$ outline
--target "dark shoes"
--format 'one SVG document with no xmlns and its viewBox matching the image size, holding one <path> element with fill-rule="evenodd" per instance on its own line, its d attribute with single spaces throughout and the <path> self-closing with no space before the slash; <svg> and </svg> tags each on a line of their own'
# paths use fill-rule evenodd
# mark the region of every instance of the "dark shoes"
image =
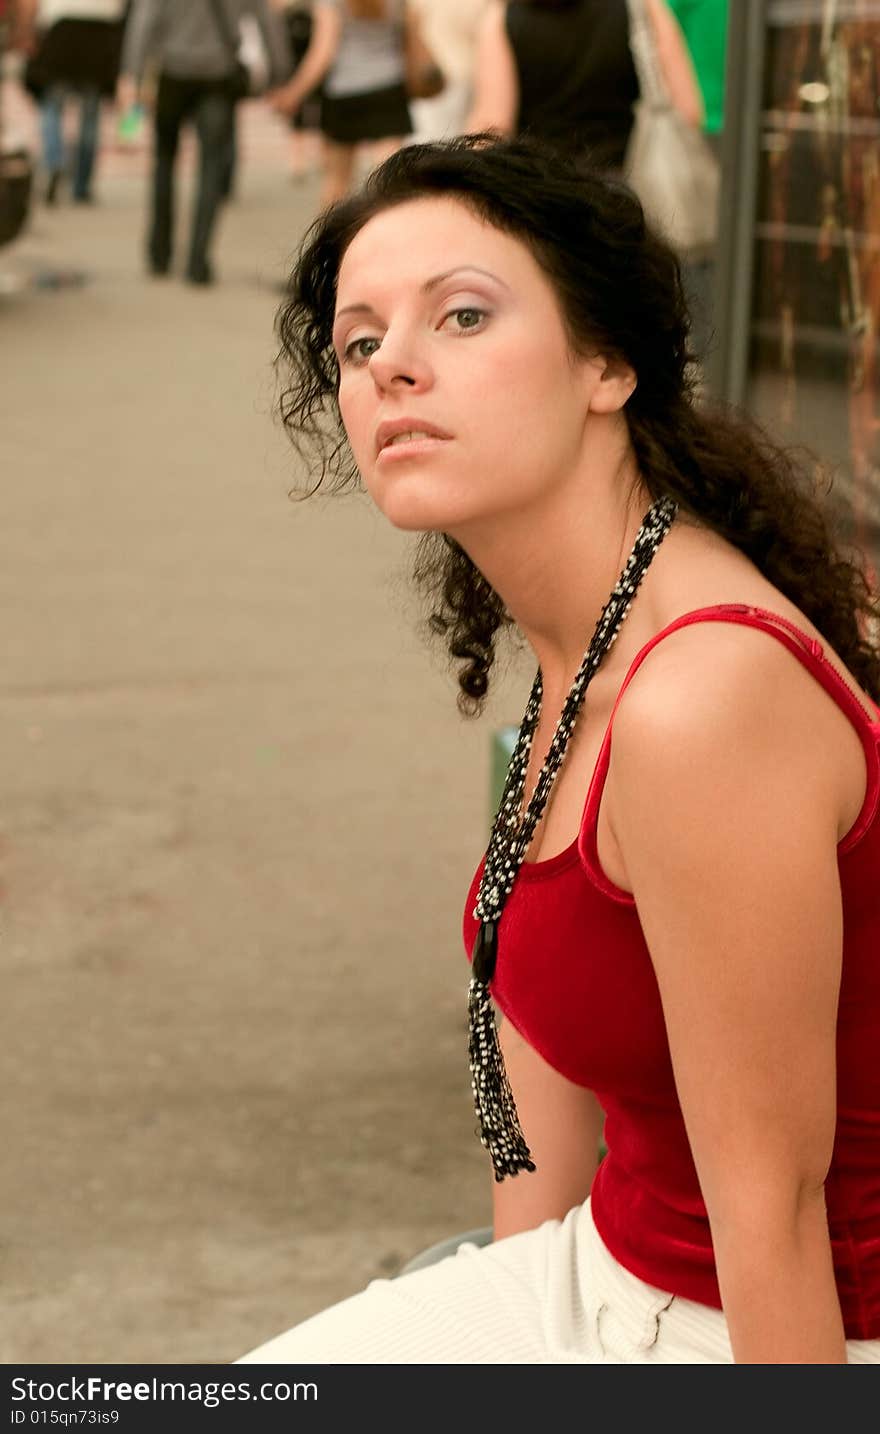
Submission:
<svg viewBox="0 0 880 1434">
<path fill-rule="evenodd" d="M 58 200 L 59 190 L 63 176 L 63 170 L 55 170 L 50 172 L 48 176 L 44 198 L 47 205 L 52 206 L 56 205 Z"/>
<path fill-rule="evenodd" d="M 212 266 L 205 260 L 191 261 L 186 271 L 186 279 L 188 283 L 200 286 L 210 286 L 215 282 Z"/>
<path fill-rule="evenodd" d="M 187 283 L 198 286 L 211 286 L 215 281 L 214 269 L 207 260 L 190 260 L 184 275 Z M 171 256 L 158 255 L 151 251 L 147 252 L 147 269 L 152 276 L 159 277 L 167 276 L 171 271 Z"/>
<path fill-rule="evenodd" d="M 59 200 L 61 188 L 66 176 L 64 170 L 49 171 L 46 182 L 44 201 L 47 206 L 56 206 Z M 74 204 L 90 206 L 95 205 L 95 200 L 91 191 L 74 188 L 71 197 Z"/>
<path fill-rule="evenodd" d="M 171 255 L 161 246 L 150 241 L 146 247 L 146 264 L 149 274 L 156 276 L 164 276 L 169 274 L 171 266 Z"/>
</svg>

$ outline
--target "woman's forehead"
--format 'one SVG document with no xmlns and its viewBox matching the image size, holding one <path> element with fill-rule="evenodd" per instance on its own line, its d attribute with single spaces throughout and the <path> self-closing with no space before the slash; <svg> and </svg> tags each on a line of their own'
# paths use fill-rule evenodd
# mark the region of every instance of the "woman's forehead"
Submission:
<svg viewBox="0 0 880 1434">
<path fill-rule="evenodd" d="M 537 266 L 527 246 L 517 237 L 494 226 L 457 197 L 434 196 L 406 201 L 378 212 L 362 228 L 347 247 L 340 264 L 337 288 L 338 305 L 358 301 L 352 290 L 365 283 L 404 287 L 421 284 L 440 273 L 470 266 L 482 269 L 508 283 L 537 275 Z"/>
</svg>

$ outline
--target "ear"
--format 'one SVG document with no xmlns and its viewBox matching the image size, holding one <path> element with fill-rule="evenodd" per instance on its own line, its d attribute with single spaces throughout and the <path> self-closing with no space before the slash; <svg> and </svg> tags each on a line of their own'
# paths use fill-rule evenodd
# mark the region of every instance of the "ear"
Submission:
<svg viewBox="0 0 880 1434">
<path fill-rule="evenodd" d="M 621 360 L 611 360 L 597 354 L 590 362 L 592 373 L 592 388 L 588 405 L 589 411 L 606 414 L 618 412 L 622 409 L 636 387 L 636 375 L 633 369 Z"/>
</svg>

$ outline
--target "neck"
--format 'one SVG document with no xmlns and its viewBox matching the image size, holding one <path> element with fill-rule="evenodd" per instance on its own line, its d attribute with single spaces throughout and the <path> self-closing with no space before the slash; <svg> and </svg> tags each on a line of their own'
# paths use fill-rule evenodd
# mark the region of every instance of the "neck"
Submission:
<svg viewBox="0 0 880 1434">
<path fill-rule="evenodd" d="M 633 453 L 629 450 L 616 461 L 543 496 L 539 504 L 495 518 L 481 530 L 452 534 L 500 597 L 534 653 L 542 674 L 545 700 L 564 695 L 580 667 L 594 628 L 625 564 L 651 500 L 637 476 Z"/>
</svg>

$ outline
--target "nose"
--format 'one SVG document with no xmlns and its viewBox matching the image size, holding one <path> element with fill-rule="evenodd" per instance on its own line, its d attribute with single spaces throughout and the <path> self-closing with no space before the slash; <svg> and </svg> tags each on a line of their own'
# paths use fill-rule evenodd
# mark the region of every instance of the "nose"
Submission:
<svg viewBox="0 0 880 1434">
<path fill-rule="evenodd" d="M 370 356 L 368 368 L 378 388 L 383 391 L 399 388 L 420 390 L 430 386 L 432 375 L 430 365 L 424 352 L 411 332 L 389 328 L 382 339 L 379 348 Z"/>
</svg>

